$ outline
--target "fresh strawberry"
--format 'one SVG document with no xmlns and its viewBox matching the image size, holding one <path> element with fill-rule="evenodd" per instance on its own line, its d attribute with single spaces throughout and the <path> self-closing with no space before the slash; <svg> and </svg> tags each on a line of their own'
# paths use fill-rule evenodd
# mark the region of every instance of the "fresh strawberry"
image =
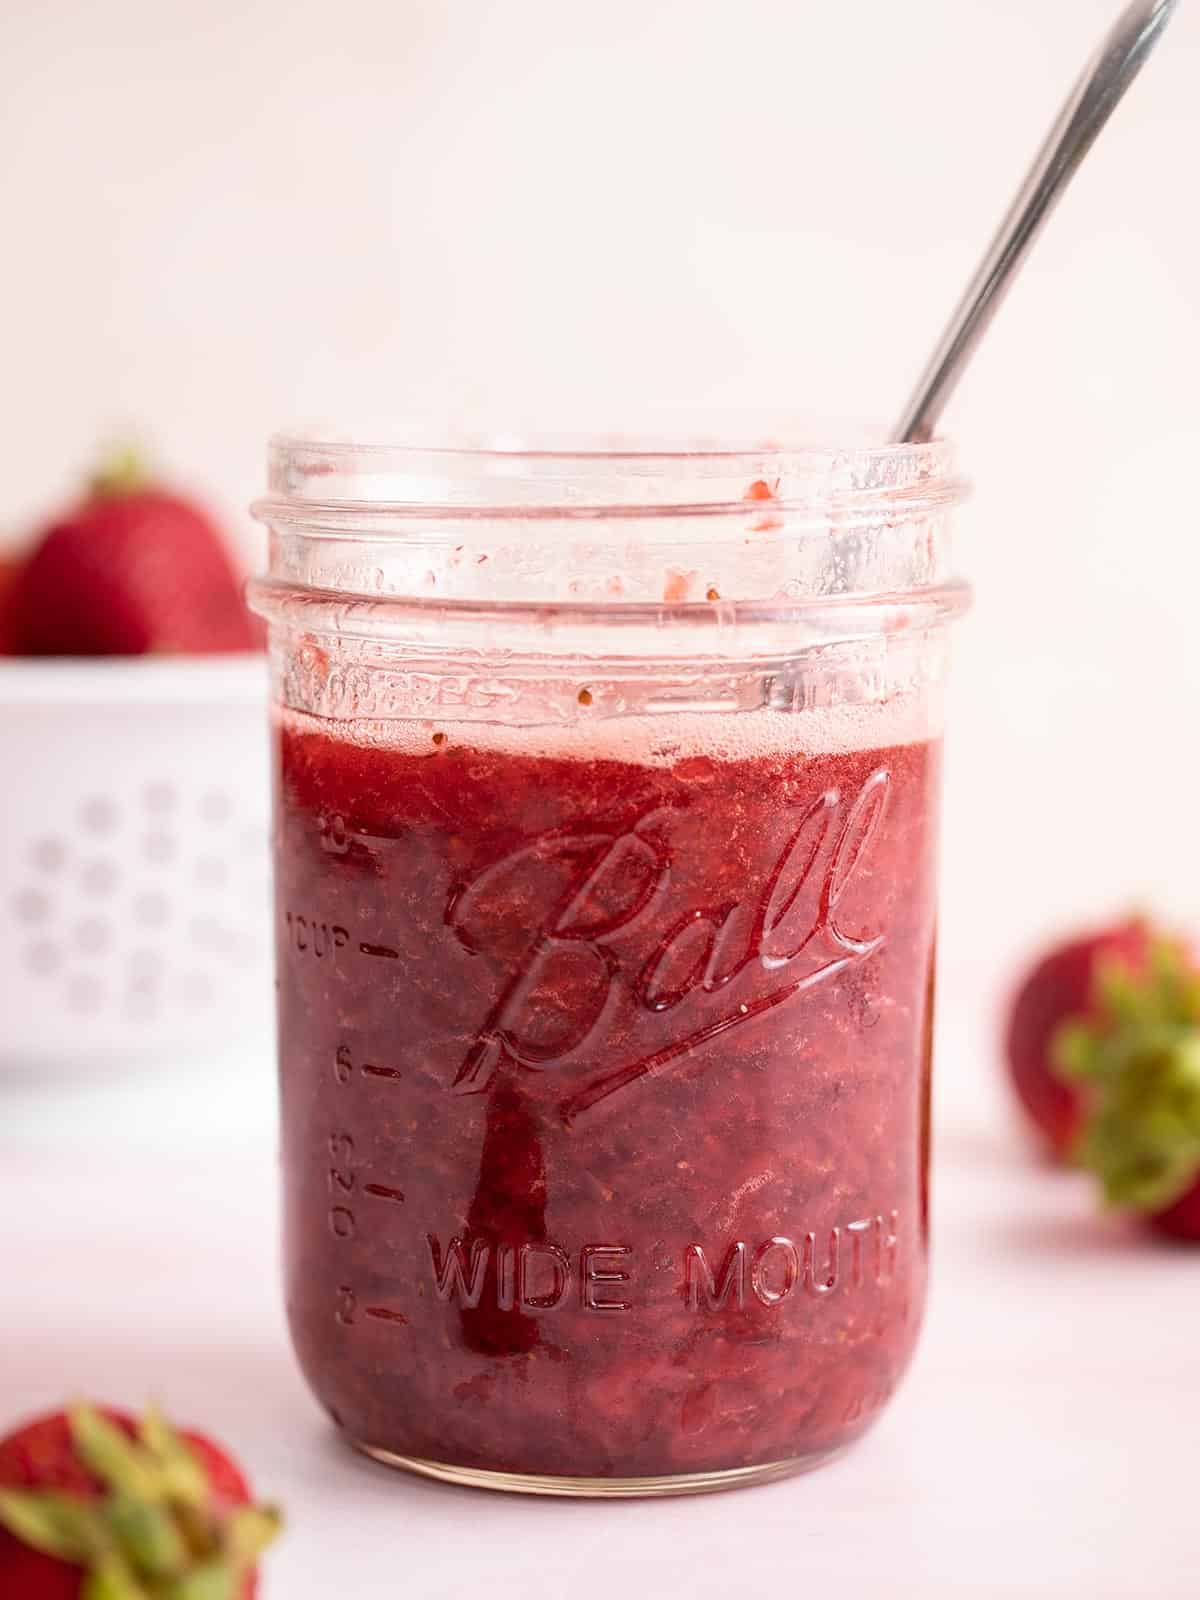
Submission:
<svg viewBox="0 0 1200 1600">
<path fill-rule="evenodd" d="M 81 1406 L 30 1422 L 0 1442 L 0 1595 L 17 1600 L 254 1600 L 258 1557 L 279 1531 L 280 1517 L 272 1508 L 253 1505 L 244 1475 L 223 1450 L 198 1434 L 177 1432 L 152 1410 L 139 1422 L 121 1412 Z"/>
<path fill-rule="evenodd" d="M 1179 1239 L 1200 1240 L 1200 968 L 1195 953 L 1180 941 L 1157 937 L 1138 964 L 1111 958 L 1097 967 L 1087 1011 L 1059 1025 L 1051 1047 L 1055 1066 L 1068 1090 L 1082 1094 L 1082 1113 L 1071 1155 L 1098 1177 L 1108 1204 L 1140 1214 L 1155 1230 Z"/>
<path fill-rule="evenodd" d="M 1023 1106 L 1058 1158 L 1066 1158 L 1079 1132 L 1083 1098 L 1077 1084 L 1063 1081 L 1055 1069 L 1052 1054 L 1053 1035 L 1065 1019 L 1081 1017 L 1088 1012 L 1099 967 L 1113 958 L 1138 968 L 1145 960 L 1149 943 L 1148 929 L 1140 919 L 1132 919 L 1117 926 L 1083 935 L 1050 951 L 1024 978 L 1011 1004 L 1006 1036 L 1006 1053 L 1012 1081 Z"/>
<path fill-rule="evenodd" d="M 20 572 L 11 597 L 10 617 L 15 654 L 69 656 L 221 653 L 255 648 L 258 632 L 244 605 L 231 559 L 214 524 L 198 506 L 149 482 L 136 458 L 128 455 L 116 459 L 93 483 L 85 499 L 43 533 Z"/>
</svg>

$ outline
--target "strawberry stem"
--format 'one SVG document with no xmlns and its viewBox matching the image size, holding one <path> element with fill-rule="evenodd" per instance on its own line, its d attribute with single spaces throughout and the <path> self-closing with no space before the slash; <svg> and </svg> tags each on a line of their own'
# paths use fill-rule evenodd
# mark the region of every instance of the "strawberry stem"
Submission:
<svg viewBox="0 0 1200 1600">
<path fill-rule="evenodd" d="M 95 497 L 113 497 L 136 493 L 148 487 L 152 480 L 152 474 L 144 455 L 133 445 L 125 444 L 112 449 L 102 459 L 89 481 L 90 492 Z"/>
</svg>

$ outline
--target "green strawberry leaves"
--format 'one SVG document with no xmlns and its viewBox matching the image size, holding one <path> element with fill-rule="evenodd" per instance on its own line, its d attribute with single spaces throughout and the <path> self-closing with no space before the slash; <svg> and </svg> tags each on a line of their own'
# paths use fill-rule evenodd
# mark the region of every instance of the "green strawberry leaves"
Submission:
<svg viewBox="0 0 1200 1600">
<path fill-rule="evenodd" d="M 133 444 L 126 444 L 110 451 L 91 476 L 89 487 L 94 496 L 116 496 L 135 493 L 150 486 L 153 476 L 142 453 Z"/>
<path fill-rule="evenodd" d="M 239 1568 L 227 1561 L 216 1559 L 195 1567 L 164 1591 L 163 1600 L 236 1600 L 243 1574 Z"/>
<path fill-rule="evenodd" d="M 1116 1206 L 1152 1213 L 1174 1203 L 1200 1176 L 1200 974 L 1185 948 L 1164 939 L 1156 943 L 1142 972 L 1112 961 L 1098 968 L 1089 1015 L 1064 1022 L 1054 1039 L 1053 1054 L 1058 1075 L 1085 1088 L 1090 1106 L 1074 1153 L 1080 1164 L 1100 1177 L 1107 1201 Z"/>
<path fill-rule="evenodd" d="M 91 1407 L 79 1404 L 70 1411 L 69 1418 L 72 1438 L 76 1452 L 85 1466 L 115 1493 L 154 1504 L 162 1503 L 166 1498 L 166 1485 L 159 1465 L 150 1452 L 141 1448 L 118 1427 Z"/>
<path fill-rule="evenodd" d="M 124 1495 L 110 1497 L 107 1507 L 107 1521 L 118 1547 L 140 1573 L 152 1578 L 173 1577 L 186 1571 L 191 1555 L 188 1544 L 176 1522 L 164 1507 Z"/>
<path fill-rule="evenodd" d="M 282 1531 L 282 1515 L 274 1506 L 252 1506 L 239 1507 L 230 1517 L 225 1530 L 225 1546 L 230 1559 L 241 1567 L 250 1568 Z"/>
<path fill-rule="evenodd" d="M 155 1407 L 150 1407 L 142 1418 L 139 1429 L 139 1439 L 161 1473 L 166 1494 L 170 1500 L 200 1510 L 208 1504 L 209 1485 L 203 1468 L 195 1454 Z"/>
<path fill-rule="evenodd" d="M 85 1572 L 79 1600 L 238 1600 L 245 1579 L 283 1526 L 279 1512 L 268 1506 L 213 1507 L 211 1488 L 201 1459 L 155 1409 L 145 1413 L 135 1438 L 92 1406 L 78 1405 L 67 1413 L 74 1453 L 105 1491 L 94 1499 L 53 1489 L 0 1489 L 0 1526 L 31 1548 Z"/>
<path fill-rule="evenodd" d="M 56 1490 L 34 1491 L 1 1489 L 0 1494 L 0 1524 L 20 1541 L 43 1553 L 74 1565 L 86 1565 L 105 1553 L 111 1542 L 102 1508 L 88 1504 L 69 1494 Z"/>
<path fill-rule="evenodd" d="M 152 1600 L 151 1594 L 135 1578 L 123 1561 L 115 1557 L 109 1558 L 86 1574 L 80 1589 L 80 1600 Z"/>
</svg>

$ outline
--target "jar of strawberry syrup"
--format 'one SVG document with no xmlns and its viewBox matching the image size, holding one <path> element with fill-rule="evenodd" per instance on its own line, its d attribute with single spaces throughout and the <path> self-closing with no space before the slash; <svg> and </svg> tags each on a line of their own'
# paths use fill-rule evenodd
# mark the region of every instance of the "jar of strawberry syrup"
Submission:
<svg viewBox="0 0 1200 1600">
<path fill-rule="evenodd" d="M 926 1279 L 928 1119 L 941 705 L 949 626 L 968 599 L 950 564 L 949 515 L 963 493 L 949 447 L 524 450 L 288 437 L 271 444 L 269 497 L 255 509 L 271 530 L 270 572 L 251 592 L 270 629 L 273 668 L 278 977 L 288 1311 L 294 1343 L 311 1388 L 348 1440 L 377 1459 L 455 1482 L 544 1493 L 622 1495 L 706 1491 L 815 1466 L 865 1430 L 897 1387 L 918 1336 Z"/>
</svg>

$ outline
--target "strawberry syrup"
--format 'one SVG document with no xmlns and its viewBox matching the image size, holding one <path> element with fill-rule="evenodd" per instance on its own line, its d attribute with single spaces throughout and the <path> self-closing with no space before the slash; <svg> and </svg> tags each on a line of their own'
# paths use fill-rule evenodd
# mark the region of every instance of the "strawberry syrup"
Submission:
<svg viewBox="0 0 1200 1600">
<path fill-rule="evenodd" d="M 451 724 L 405 725 L 403 740 L 370 744 L 297 719 L 277 731 L 279 993 L 289 1314 L 295 1344 L 314 1392 L 353 1440 L 407 1457 L 501 1472 L 616 1478 L 699 1473 L 818 1458 L 858 1434 L 893 1391 L 912 1349 L 924 1300 L 937 744 L 806 752 L 801 741 L 717 755 L 710 744 L 630 761 L 611 754 L 542 754 Z"/>
</svg>

